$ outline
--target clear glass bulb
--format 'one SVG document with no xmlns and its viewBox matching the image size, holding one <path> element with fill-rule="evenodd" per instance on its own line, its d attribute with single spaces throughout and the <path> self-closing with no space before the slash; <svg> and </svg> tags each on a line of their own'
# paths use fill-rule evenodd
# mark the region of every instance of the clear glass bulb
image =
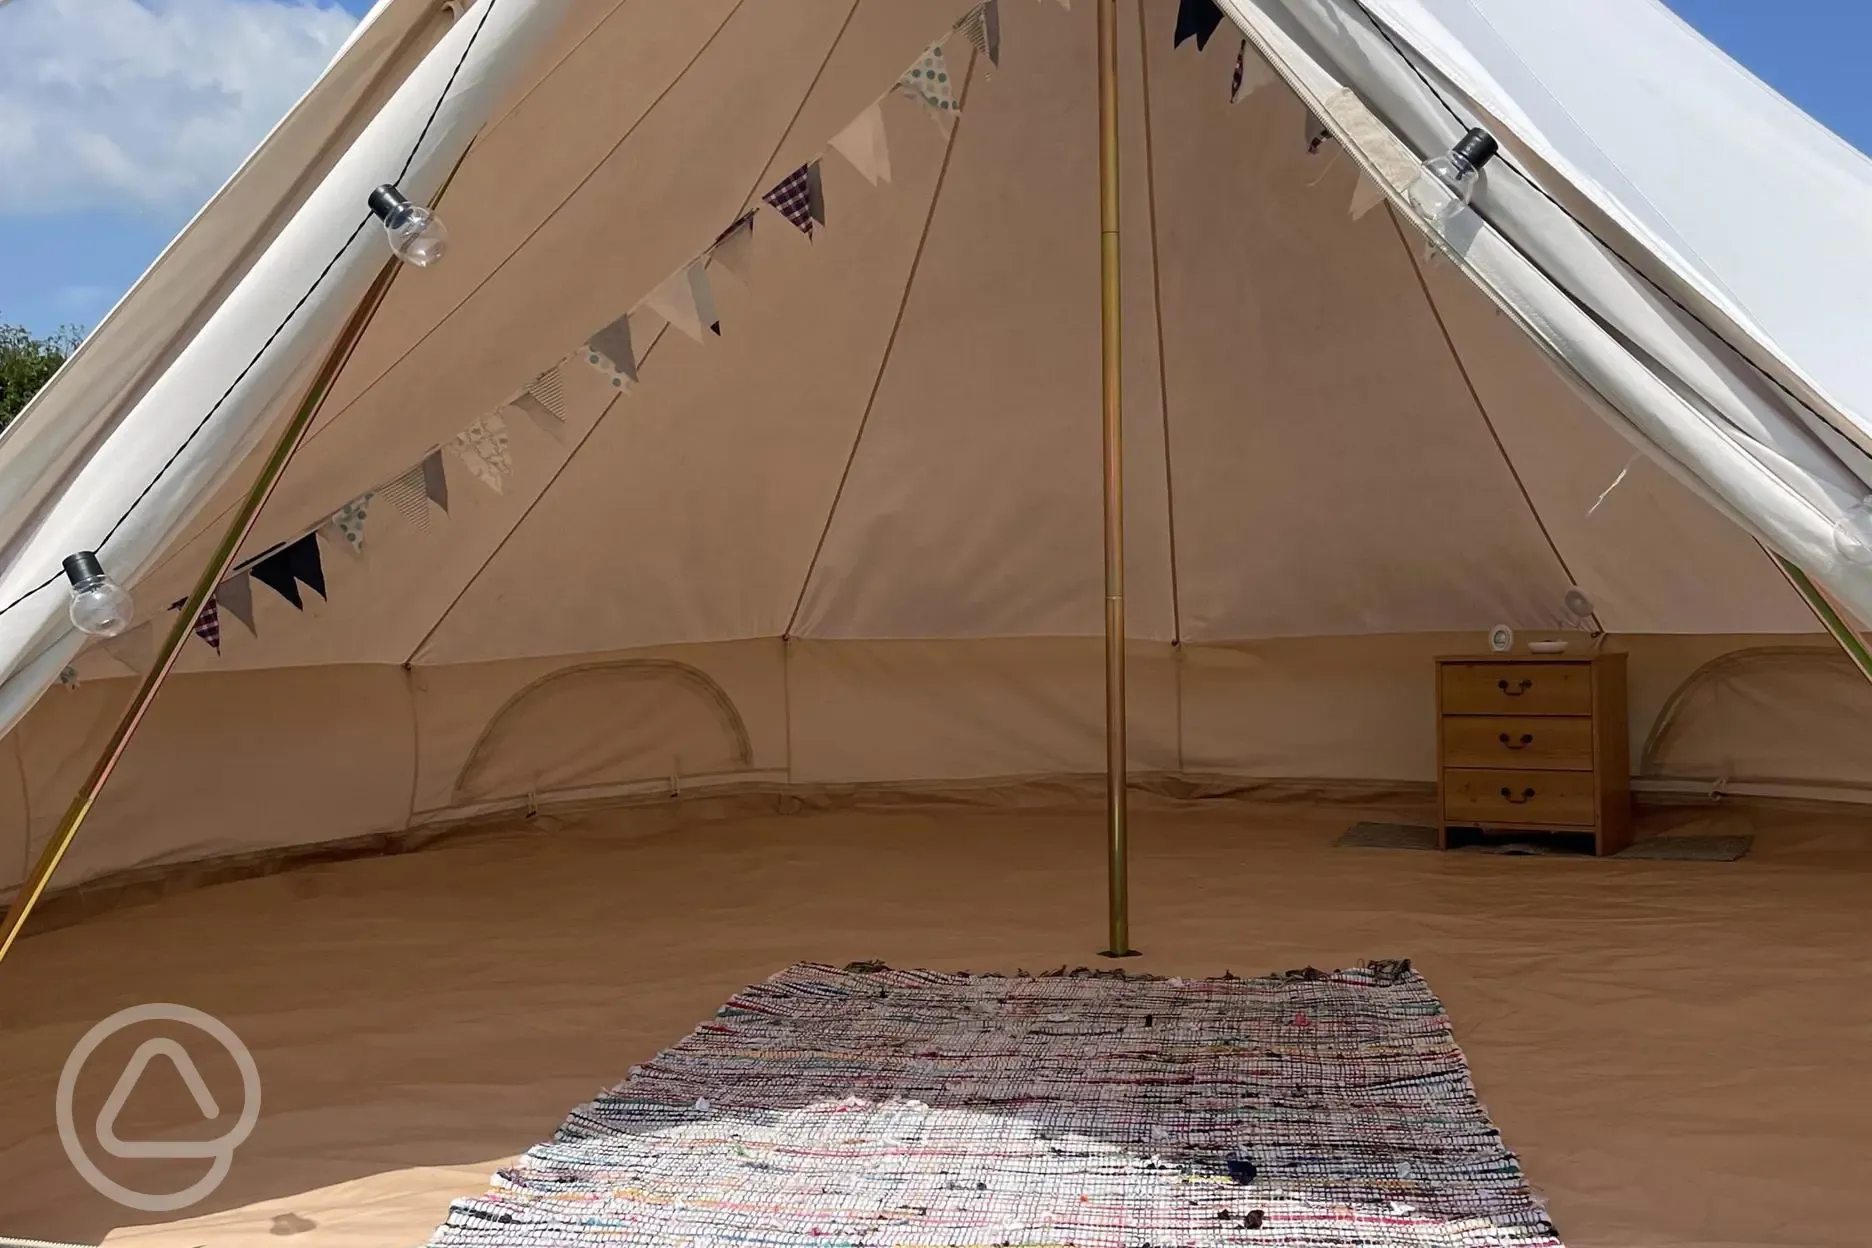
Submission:
<svg viewBox="0 0 1872 1248">
<path fill-rule="evenodd" d="M 1872 566 L 1872 497 L 1868 497 L 1847 510 L 1833 526 L 1833 542 L 1838 553 L 1850 562 L 1863 566 Z"/>
<path fill-rule="evenodd" d="M 1478 184 L 1481 169 L 1498 153 L 1498 142 L 1483 129 L 1470 129 L 1450 151 L 1426 161 L 1420 175 L 1406 193 L 1414 208 L 1431 223 L 1439 227 L 1445 226 L 1469 207 Z"/>
<path fill-rule="evenodd" d="M 129 628 L 134 618 L 134 603 L 131 595 L 105 573 L 92 552 L 82 552 L 66 558 L 64 566 L 71 588 L 70 617 L 74 626 L 87 634 L 108 638 L 120 635 Z"/>
<path fill-rule="evenodd" d="M 387 184 L 374 190 L 369 198 L 370 207 L 382 223 L 391 250 L 400 259 L 417 267 L 430 267 L 443 257 L 449 245 L 449 233 L 439 217 L 430 209 L 410 202 L 392 185 Z"/>
<path fill-rule="evenodd" d="M 1429 221 L 1439 226 L 1447 224 L 1469 206 L 1479 177 L 1477 169 L 1465 160 L 1447 153 L 1426 162 L 1421 173 L 1407 193 L 1414 208 Z"/>
</svg>

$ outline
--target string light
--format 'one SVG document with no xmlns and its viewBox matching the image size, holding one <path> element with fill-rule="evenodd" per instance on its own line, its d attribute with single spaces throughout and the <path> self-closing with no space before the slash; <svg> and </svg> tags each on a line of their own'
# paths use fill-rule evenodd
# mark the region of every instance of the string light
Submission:
<svg viewBox="0 0 1872 1248">
<path fill-rule="evenodd" d="M 410 202 L 394 184 L 384 184 L 372 191 L 368 199 L 370 209 L 382 224 L 391 250 L 400 259 L 417 267 L 429 267 L 441 259 L 448 249 L 448 230 L 432 210 Z"/>
<path fill-rule="evenodd" d="M 131 595 L 107 575 L 94 552 L 84 551 L 65 557 L 63 567 L 71 587 L 70 617 L 75 627 L 88 634 L 108 638 L 118 636 L 128 629 L 134 618 L 134 605 Z"/>
<path fill-rule="evenodd" d="M 1446 225 L 1469 206 L 1479 179 L 1480 171 L 1499 152 L 1499 145 L 1492 135 L 1479 128 L 1472 128 L 1449 152 L 1425 162 L 1422 173 L 1408 192 L 1409 201 L 1427 220 L 1439 226 Z"/>
</svg>

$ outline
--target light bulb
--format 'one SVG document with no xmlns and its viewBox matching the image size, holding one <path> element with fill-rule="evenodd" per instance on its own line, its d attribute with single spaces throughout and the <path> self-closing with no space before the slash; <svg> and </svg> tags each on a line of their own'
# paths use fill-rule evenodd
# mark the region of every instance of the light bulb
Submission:
<svg viewBox="0 0 1872 1248">
<path fill-rule="evenodd" d="M 1839 554 L 1852 563 L 1863 566 L 1872 566 L 1872 497 L 1868 497 L 1848 509 L 1833 526 L 1833 542 Z"/>
<path fill-rule="evenodd" d="M 130 594 L 108 577 L 93 552 L 85 551 L 68 556 L 62 563 L 71 586 L 70 617 L 74 626 L 88 634 L 107 638 L 118 636 L 128 629 L 134 618 L 134 604 Z"/>
<path fill-rule="evenodd" d="M 1425 162 L 1422 173 L 1408 191 L 1408 199 L 1421 215 L 1438 226 L 1446 225 L 1469 206 L 1479 179 L 1480 170 L 1498 153 L 1499 146 L 1496 140 L 1484 130 L 1474 127 L 1449 152 Z"/>
<path fill-rule="evenodd" d="M 413 204 L 391 183 L 375 188 L 369 197 L 370 210 L 381 220 L 391 250 L 399 259 L 418 267 L 428 267 L 442 258 L 448 247 L 448 232 L 440 219 L 428 208 Z"/>
</svg>

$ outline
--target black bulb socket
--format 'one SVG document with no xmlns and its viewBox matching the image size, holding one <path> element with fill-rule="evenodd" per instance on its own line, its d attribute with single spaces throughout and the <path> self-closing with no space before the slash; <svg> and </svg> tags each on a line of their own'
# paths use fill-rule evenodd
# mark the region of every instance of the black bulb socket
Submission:
<svg viewBox="0 0 1872 1248">
<path fill-rule="evenodd" d="M 409 201 L 394 184 L 385 184 L 373 189 L 368 198 L 368 205 L 373 214 L 383 221 L 387 221 L 392 212 L 408 206 Z"/>
<path fill-rule="evenodd" d="M 1452 156 L 1479 171 L 1499 153 L 1499 143 L 1490 133 L 1480 128 L 1472 128 L 1456 144 L 1451 152 Z"/>
<path fill-rule="evenodd" d="M 62 562 L 63 569 L 73 588 L 81 590 L 105 580 L 105 574 L 96 554 L 90 551 L 81 551 L 68 556 Z"/>
</svg>

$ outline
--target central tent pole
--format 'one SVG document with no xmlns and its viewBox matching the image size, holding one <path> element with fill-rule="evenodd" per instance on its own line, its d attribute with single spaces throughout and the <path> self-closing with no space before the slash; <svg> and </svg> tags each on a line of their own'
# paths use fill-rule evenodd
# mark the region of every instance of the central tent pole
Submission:
<svg viewBox="0 0 1872 1248">
<path fill-rule="evenodd" d="M 1097 16 L 1101 253 L 1100 257 L 1102 388 L 1103 410 L 1105 617 L 1109 934 L 1108 957 L 1136 956 L 1129 943 L 1123 485 L 1121 377 L 1121 316 L 1119 256 L 1119 164 L 1117 106 L 1116 0 L 1097 0 Z"/>
</svg>

